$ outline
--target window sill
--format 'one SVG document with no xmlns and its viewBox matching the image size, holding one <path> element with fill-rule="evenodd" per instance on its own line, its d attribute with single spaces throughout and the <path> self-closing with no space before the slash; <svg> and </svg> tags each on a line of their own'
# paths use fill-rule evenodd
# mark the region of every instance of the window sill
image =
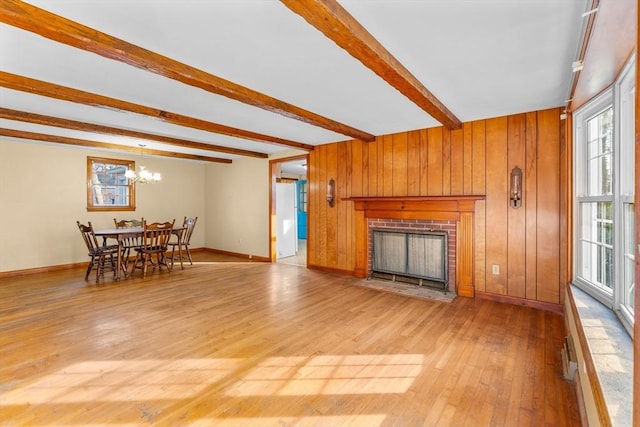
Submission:
<svg viewBox="0 0 640 427">
<path fill-rule="evenodd" d="M 574 285 L 570 285 L 570 294 L 573 300 L 567 302 L 575 305 L 579 326 L 583 333 L 588 347 L 582 350 L 589 353 L 593 361 L 595 372 L 587 375 L 594 374 L 601 389 L 609 417 L 613 426 L 632 426 L 633 350 L 633 343 L 627 332 L 613 311 Z M 578 367 L 582 372 L 586 371 L 586 367 Z"/>
</svg>

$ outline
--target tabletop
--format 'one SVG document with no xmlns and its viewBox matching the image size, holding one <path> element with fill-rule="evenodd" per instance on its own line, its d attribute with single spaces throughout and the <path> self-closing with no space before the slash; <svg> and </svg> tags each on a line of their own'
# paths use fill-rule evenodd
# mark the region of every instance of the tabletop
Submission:
<svg viewBox="0 0 640 427">
<path fill-rule="evenodd" d="M 127 235 L 141 235 L 144 231 L 143 227 L 125 227 L 121 228 L 108 228 L 104 229 L 94 230 L 94 234 L 97 236 L 109 237 L 112 236 L 119 237 L 123 237 Z M 172 229 L 172 233 L 178 235 L 187 228 L 183 226 L 174 226 Z"/>
<path fill-rule="evenodd" d="M 125 234 L 142 234 L 144 230 L 143 227 L 124 227 L 122 228 L 110 228 L 104 229 L 94 230 L 94 234 L 98 236 L 124 235 Z"/>
</svg>

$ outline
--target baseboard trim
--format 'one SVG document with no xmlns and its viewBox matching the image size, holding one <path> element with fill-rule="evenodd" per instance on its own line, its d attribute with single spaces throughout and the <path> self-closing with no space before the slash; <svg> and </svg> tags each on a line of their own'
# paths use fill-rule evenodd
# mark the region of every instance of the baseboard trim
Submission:
<svg viewBox="0 0 640 427">
<path fill-rule="evenodd" d="M 237 257 L 246 259 L 251 261 L 262 262 L 271 262 L 270 258 L 266 257 L 259 256 L 241 253 L 210 248 L 204 248 L 201 250 L 208 252 L 217 254 Z"/>
<path fill-rule="evenodd" d="M 359 277 L 355 271 L 349 270 L 340 269 L 323 266 L 309 264 L 308 263 L 307 268 L 315 270 L 320 271 L 335 273 L 357 277 Z"/>
<path fill-rule="evenodd" d="M 81 268 L 86 268 L 88 266 L 88 262 L 82 262 L 78 263 L 75 263 L 59 265 L 41 267 L 25 269 L 2 272 L 0 272 L 0 279 L 35 274 L 52 272 L 73 269 L 83 267 Z"/>
<path fill-rule="evenodd" d="M 89 262 L 85 262 L 73 263 L 58 265 L 40 267 L 0 272 L 0 279 L 8 278 L 27 275 L 60 271 L 78 268 L 87 268 Z M 209 248 L 190 248 L 190 253 L 199 252 L 209 252 L 237 257 L 259 262 L 270 262 L 269 258 L 226 251 Z"/>
<path fill-rule="evenodd" d="M 514 297 L 483 292 L 476 290 L 474 295 L 478 298 L 498 302 L 544 310 L 549 311 L 562 315 L 564 315 L 563 305 L 559 304 L 537 301 L 530 300 Z"/>
</svg>

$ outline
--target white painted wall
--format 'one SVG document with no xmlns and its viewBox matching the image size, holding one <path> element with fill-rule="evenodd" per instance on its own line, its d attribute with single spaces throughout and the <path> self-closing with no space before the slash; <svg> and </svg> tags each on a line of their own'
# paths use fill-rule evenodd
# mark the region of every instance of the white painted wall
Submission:
<svg viewBox="0 0 640 427">
<path fill-rule="evenodd" d="M 243 158 L 235 159 L 232 164 L 206 163 L 144 155 L 144 162 L 149 170 L 162 172 L 163 180 L 158 184 L 137 185 L 137 208 L 135 212 L 86 212 L 86 156 L 92 156 L 135 160 L 139 166 L 140 155 L 82 148 L 63 145 L 0 139 L 0 225 L 0 272 L 68 264 L 87 261 L 86 251 L 75 222 L 92 222 L 95 228 L 110 227 L 114 218 L 145 218 L 151 221 L 175 220 L 179 224 L 185 215 L 199 217 L 191 242 L 193 248 L 205 247 L 264 257 L 269 257 L 269 159 Z M 305 153 L 297 150 L 289 150 L 279 155 L 285 157 Z"/>
<path fill-rule="evenodd" d="M 0 224 L 4 224 L 0 232 L 0 271 L 9 271 L 82 262 L 87 262 L 86 249 L 76 225 L 76 220 L 85 223 L 90 220 L 96 229 L 113 226 L 113 218 L 144 218 L 151 221 L 161 221 L 174 219 L 180 224 L 185 215 L 199 217 L 192 239 L 192 246 L 196 248 L 205 246 L 204 230 L 206 225 L 204 196 L 204 164 L 200 162 L 145 156 L 143 161 L 149 170 L 162 172 L 163 180 L 158 184 L 137 185 L 137 208 L 135 212 L 86 212 L 86 156 L 127 159 L 132 159 L 139 164 L 140 156 L 126 153 L 118 153 L 51 144 L 0 140 Z"/>
<path fill-rule="evenodd" d="M 233 159 L 233 164 L 206 164 L 205 169 L 205 187 L 204 194 L 207 222 L 205 232 L 205 239 L 208 247 L 241 254 L 269 257 L 269 163 L 267 159 L 247 158 Z"/>
<path fill-rule="evenodd" d="M 261 159 L 244 157 L 234 160 L 232 164 L 206 164 L 205 169 L 205 209 L 207 221 L 205 236 L 207 247 L 242 254 L 269 258 L 269 182 L 270 176 L 269 159 Z M 300 155 L 306 152 L 298 150 L 288 150 L 271 157 L 271 159 Z"/>
</svg>

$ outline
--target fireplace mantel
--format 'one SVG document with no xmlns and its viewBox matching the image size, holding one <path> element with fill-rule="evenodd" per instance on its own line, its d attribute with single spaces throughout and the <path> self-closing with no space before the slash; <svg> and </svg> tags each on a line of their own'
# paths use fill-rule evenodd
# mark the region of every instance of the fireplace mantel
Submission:
<svg viewBox="0 0 640 427">
<path fill-rule="evenodd" d="M 457 283 L 455 284 L 458 295 L 474 297 L 473 263 L 474 259 L 473 246 L 473 219 L 476 201 L 485 199 L 485 195 L 473 195 L 471 196 L 417 196 L 385 197 L 350 197 L 342 200 L 354 202 L 355 218 L 355 240 L 356 252 L 355 257 L 356 263 L 354 273 L 357 277 L 366 277 L 368 273 L 367 257 L 368 241 L 367 218 L 417 219 L 430 220 L 443 220 L 456 221 L 457 227 L 457 242 L 456 246 L 457 262 Z"/>
<path fill-rule="evenodd" d="M 473 213 L 475 209 L 475 201 L 485 199 L 485 195 L 461 196 L 424 196 L 386 197 L 355 197 L 345 198 L 342 200 L 354 202 L 354 209 L 357 211 L 365 211 L 366 217 L 415 219 L 444 219 L 454 220 L 459 219 L 459 214 L 465 212 Z M 386 212 L 392 216 L 376 216 L 379 212 Z M 426 212 L 433 214 L 425 217 Z M 431 215 L 437 215 L 439 217 L 435 218 Z"/>
</svg>

